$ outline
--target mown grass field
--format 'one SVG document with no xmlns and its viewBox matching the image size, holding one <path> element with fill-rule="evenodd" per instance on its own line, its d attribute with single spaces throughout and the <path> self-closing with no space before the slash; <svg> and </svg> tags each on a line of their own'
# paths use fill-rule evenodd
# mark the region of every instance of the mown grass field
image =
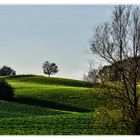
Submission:
<svg viewBox="0 0 140 140">
<path fill-rule="evenodd" d="M 86 83 L 82 81 L 74 80 L 59 78 L 49 78 L 42 76 L 16 76 L 12 77 L 4 77 L 8 83 L 14 87 L 15 91 L 15 98 L 11 101 L 4 101 L 0 100 L 0 134 L 3 135 L 38 135 L 36 134 L 45 135 L 80 135 L 85 134 L 83 135 L 104 134 L 119 134 L 121 133 L 118 128 L 115 127 L 106 129 L 96 128 L 93 127 L 93 123 L 95 116 L 94 111 L 99 107 L 104 105 L 105 101 L 97 99 L 92 96 L 94 89 L 96 92 L 101 89 L 99 89 L 97 84 Z M 92 88 L 92 93 L 90 92 Z"/>
</svg>

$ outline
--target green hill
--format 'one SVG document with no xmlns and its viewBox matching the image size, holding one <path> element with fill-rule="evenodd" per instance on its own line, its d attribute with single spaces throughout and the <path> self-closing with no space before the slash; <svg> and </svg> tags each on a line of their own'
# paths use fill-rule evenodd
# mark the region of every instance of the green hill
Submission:
<svg viewBox="0 0 140 140">
<path fill-rule="evenodd" d="M 52 108 L 56 109 L 72 111 L 81 112 L 87 112 L 91 111 L 100 104 L 96 99 L 92 97 L 91 91 L 90 91 L 92 84 L 87 82 L 76 80 L 72 80 L 60 78 L 54 78 L 42 76 L 15 76 L 11 77 L 7 77 L 5 78 L 15 89 L 15 97 L 14 101 L 20 103 L 32 105 L 36 105 L 44 107 Z"/>
<path fill-rule="evenodd" d="M 95 116 L 93 111 L 100 106 L 104 105 L 105 101 L 94 98 L 92 94 L 95 91 L 100 90 L 98 87 L 98 83 L 92 84 L 87 82 L 76 80 L 60 78 L 50 78 L 43 76 L 21 75 L 23 76 L 2 77 L 15 89 L 15 96 L 13 100 L 9 101 L 4 101 L 0 100 L 0 134 L 15 134 L 13 135 L 20 134 L 45 134 L 49 135 L 56 134 L 83 134 L 87 135 L 92 134 L 100 134 L 99 129 L 93 128 L 93 121 Z M 111 130 L 110 133 L 112 134 L 117 131 Z"/>
<path fill-rule="evenodd" d="M 78 80 L 68 79 L 64 78 L 60 78 L 48 77 L 43 76 L 27 75 L 16 75 L 18 76 L 4 77 L 7 79 L 12 79 L 22 82 L 36 83 L 38 84 L 57 85 L 71 86 L 82 87 L 92 87 L 93 85 L 92 83 L 88 82 L 86 82 Z"/>
</svg>

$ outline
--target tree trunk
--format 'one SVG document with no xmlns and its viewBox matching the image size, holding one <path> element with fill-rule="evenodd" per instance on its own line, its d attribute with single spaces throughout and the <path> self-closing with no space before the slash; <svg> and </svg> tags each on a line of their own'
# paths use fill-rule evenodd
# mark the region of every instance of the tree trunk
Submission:
<svg viewBox="0 0 140 140">
<path fill-rule="evenodd" d="M 133 126 L 134 127 L 130 129 L 129 134 L 132 135 L 140 135 L 140 120 L 138 121 L 136 121 Z"/>
<path fill-rule="evenodd" d="M 134 107 L 136 113 L 138 111 L 137 102 L 137 89 L 136 85 L 137 87 L 136 78 L 134 81 L 134 92 L 133 90 L 134 94 Z"/>
</svg>

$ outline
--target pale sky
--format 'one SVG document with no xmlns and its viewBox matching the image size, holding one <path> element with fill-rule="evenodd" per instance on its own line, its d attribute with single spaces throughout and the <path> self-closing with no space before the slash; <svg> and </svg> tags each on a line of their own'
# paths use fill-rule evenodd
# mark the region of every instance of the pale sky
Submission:
<svg viewBox="0 0 140 140">
<path fill-rule="evenodd" d="M 43 75 L 42 67 L 42 63 L 45 61 L 55 62 L 58 66 L 60 71 L 54 77 L 62 77 L 76 79 L 82 79 L 87 66 L 90 55 L 86 53 L 90 46 L 89 42 L 93 34 L 92 29 L 96 25 L 104 22 L 110 19 L 112 11 L 112 6 L 99 6 L 95 5 L 75 6 L 68 5 L 58 6 L 51 6 L 47 5 L 39 6 L 24 5 L 10 6 L 2 6 L 1 4 L 0 9 L 0 65 L 6 65 L 11 67 L 16 70 L 17 74 L 36 74 Z M 98 60 L 94 59 L 97 64 Z"/>
</svg>

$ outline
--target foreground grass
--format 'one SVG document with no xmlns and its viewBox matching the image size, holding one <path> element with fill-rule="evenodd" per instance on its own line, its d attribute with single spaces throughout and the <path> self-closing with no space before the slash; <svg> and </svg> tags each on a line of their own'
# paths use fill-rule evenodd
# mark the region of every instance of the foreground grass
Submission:
<svg viewBox="0 0 140 140">
<path fill-rule="evenodd" d="M 86 113 L 78 113 L 80 114 L 75 113 L 77 114 L 65 115 L 60 115 L 40 116 L 34 117 L 32 116 L 28 117 L 4 118 L 0 119 L 0 134 L 12 134 L 17 135 L 22 134 L 26 135 L 33 134 L 38 135 L 36 134 L 48 135 L 52 135 L 56 134 L 59 135 L 64 134 L 62 135 L 72 134 L 76 135 L 77 134 L 92 134 L 92 126 L 91 120 L 90 116 L 91 117 L 89 113 L 85 114 Z"/>
<path fill-rule="evenodd" d="M 107 134 L 125 134 L 123 133 L 122 133 L 120 128 L 112 126 L 108 128 L 94 127 L 93 124 L 95 117 L 94 113 L 93 112 L 89 113 L 78 113 L 55 110 L 51 109 L 28 105 L 23 105 L 15 103 L 9 102 L 1 102 L 0 105 L 0 110 L 1 108 L 0 115 L 0 135 L 93 135 L 102 134 L 100 135 Z"/>
<path fill-rule="evenodd" d="M 64 111 L 56 110 L 43 107 L 23 104 L 11 102 L 3 101 L 0 100 L 0 119 L 3 118 L 23 117 L 27 117 L 32 116 L 32 117 L 37 116 L 41 116 L 56 115 L 70 114 L 73 112 Z"/>
</svg>

